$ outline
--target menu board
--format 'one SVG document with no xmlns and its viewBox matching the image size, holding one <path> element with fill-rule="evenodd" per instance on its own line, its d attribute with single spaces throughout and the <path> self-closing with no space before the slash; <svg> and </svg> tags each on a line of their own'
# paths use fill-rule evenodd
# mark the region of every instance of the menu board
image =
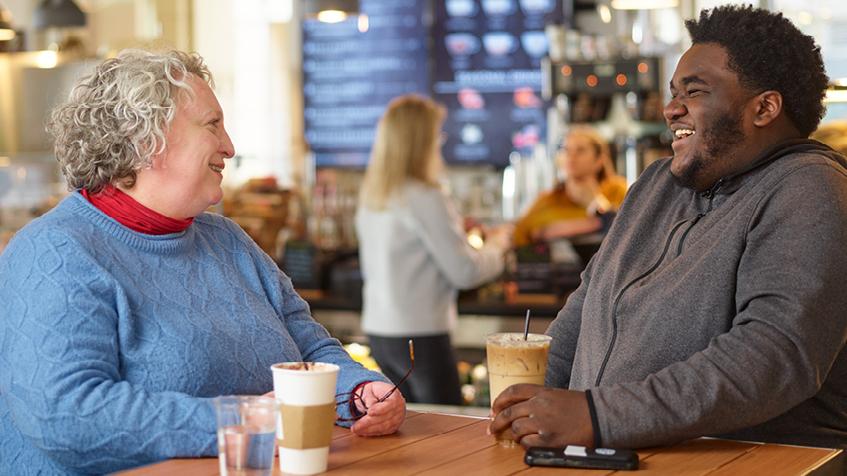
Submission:
<svg viewBox="0 0 847 476">
<path fill-rule="evenodd" d="M 367 18 L 367 25 L 362 24 L 357 18 L 338 23 L 322 23 L 316 20 L 303 20 L 303 71 L 305 130 L 306 139 L 314 154 L 316 166 L 362 167 L 366 165 L 374 138 L 376 125 L 391 98 L 407 93 L 429 94 L 430 88 L 427 45 L 429 34 L 425 21 L 426 0 L 360 0 L 360 8 Z"/>
<path fill-rule="evenodd" d="M 545 105 L 541 98 L 541 59 L 547 55 L 548 45 L 544 30 L 547 23 L 562 23 L 564 14 L 561 0 L 434 0 L 434 23 L 432 28 L 433 80 L 432 89 L 434 98 L 447 106 L 449 115 L 444 126 L 447 137 L 442 152 L 447 162 L 453 164 L 481 164 L 507 165 L 510 153 L 514 151 L 530 151 L 545 138 Z"/>
</svg>

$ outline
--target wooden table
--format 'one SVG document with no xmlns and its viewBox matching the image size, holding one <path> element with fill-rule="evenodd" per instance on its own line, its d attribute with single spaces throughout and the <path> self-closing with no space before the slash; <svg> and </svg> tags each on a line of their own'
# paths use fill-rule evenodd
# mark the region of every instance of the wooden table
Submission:
<svg viewBox="0 0 847 476">
<path fill-rule="evenodd" d="M 489 420 L 462 416 L 410 412 L 404 424 L 396 434 L 384 437 L 368 438 L 357 437 L 344 428 L 335 427 L 330 453 L 328 474 L 390 476 L 415 474 L 428 475 L 561 475 L 607 475 L 615 472 L 603 470 L 576 470 L 557 468 L 530 468 L 523 463 L 523 448 L 501 448 L 485 432 Z M 765 475 L 769 476 L 806 474 L 823 475 L 843 474 L 842 450 L 751 443 L 703 438 L 667 447 L 638 450 L 641 461 L 639 474 L 672 475 Z M 217 458 L 176 459 L 128 471 L 122 475 L 210 476 L 219 474 Z M 276 464 L 273 475 L 281 475 Z M 633 473 L 621 470 L 620 475 Z"/>
</svg>

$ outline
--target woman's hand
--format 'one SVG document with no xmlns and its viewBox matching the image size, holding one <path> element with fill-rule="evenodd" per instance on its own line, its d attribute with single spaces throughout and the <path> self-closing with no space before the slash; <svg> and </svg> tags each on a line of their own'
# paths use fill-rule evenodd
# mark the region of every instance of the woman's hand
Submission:
<svg viewBox="0 0 847 476">
<path fill-rule="evenodd" d="M 485 243 L 491 245 L 496 246 L 504 250 L 508 250 L 512 245 L 512 240 L 514 233 L 514 225 L 509 223 L 505 223 L 486 230 L 485 235 Z"/>
<path fill-rule="evenodd" d="M 405 400 L 398 388 L 387 398 L 382 403 L 378 400 L 394 388 L 393 384 L 377 381 L 367 383 L 364 387 L 362 398 L 367 409 L 367 414 L 356 422 L 351 428 L 354 434 L 361 436 L 376 436 L 394 433 L 404 421 L 405 415 Z M 360 406 L 359 411 L 365 411 L 364 407 Z"/>
<path fill-rule="evenodd" d="M 594 216 L 603 214 L 613 210 L 614 208 L 613 204 L 609 201 L 607 197 L 598 191 L 595 195 L 594 198 L 587 208 L 586 211 L 589 216 Z"/>
</svg>

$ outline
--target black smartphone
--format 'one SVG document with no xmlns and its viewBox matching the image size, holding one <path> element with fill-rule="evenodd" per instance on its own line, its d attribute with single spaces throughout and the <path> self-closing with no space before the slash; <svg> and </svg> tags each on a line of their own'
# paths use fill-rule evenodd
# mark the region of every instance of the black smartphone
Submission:
<svg viewBox="0 0 847 476">
<path fill-rule="evenodd" d="M 630 470 L 637 470 L 639 466 L 639 461 L 637 453 L 631 450 L 603 448 L 590 449 L 583 446 L 570 445 L 564 448 L 542 447 L 531 447 L 526 450 L 525 463 L 530 466 L 568 467 L 574 468 L 595 469 Z"/>
</svg>

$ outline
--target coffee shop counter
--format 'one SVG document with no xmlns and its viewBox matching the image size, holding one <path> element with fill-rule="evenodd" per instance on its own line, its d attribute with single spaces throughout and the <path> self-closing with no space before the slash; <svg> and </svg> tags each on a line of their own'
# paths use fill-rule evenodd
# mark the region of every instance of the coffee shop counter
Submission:
<svg viewBox="0 0 847 476">
<path fill-rule="evenodd" d="M 485 335 L 496 332 L 522 331 L 527 310 L 531 312 L 530 332 L 543 333 L 564 304 L 566 298 L 560 297 L 550 294 L 516 294 L 507 300 L 499 299 L 483 299 L 473 295 L 460 296 L 458 303 L 459 320 L 452 337 L 454 346 L 468 348 L 483 348 Z M 361 302 L 344 296 L 332 295 L 320 290 L 298 289 L 298 293 L 309 303 L 313 316 L 342 341 L 354 341 L 362 335 L 360 327 L 361 314 Z"/>
</svg>

